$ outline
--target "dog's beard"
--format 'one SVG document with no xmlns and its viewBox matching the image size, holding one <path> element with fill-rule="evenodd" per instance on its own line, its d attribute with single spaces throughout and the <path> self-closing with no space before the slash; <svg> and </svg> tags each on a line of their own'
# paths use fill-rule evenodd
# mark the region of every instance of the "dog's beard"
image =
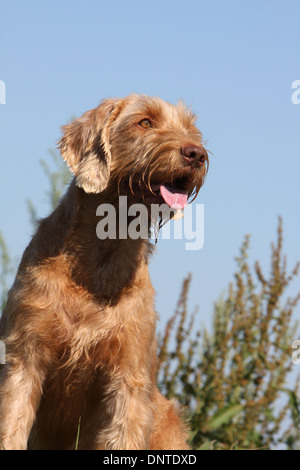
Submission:
<svg viewBox="0 0 300 470">
<path fill-rule="evenodd" d="M 161 229 L 164 225 L 172 219 L 179 219 L 183 217 L 183 211 L 187 204 L 196 198 L 203 183 L 208 169 L 208 161 L 200 168 L 183 167 L 171 168 L 167 163 L 176 158 L 172 153 L 174 149 L 169 147 L 165 144 L 162 144 L 150 152 L 143 159 L 143 171 L 138 165 L 134 166 L 132 164 L 122 165 L 122 169 L 118 168 L 115 181 L 116 181 L 119 195 L 128 195 L 130 199 L 131 203 L 141 203 L 147 206 L 148 214 L 149 234 L 150 232 L 150 227 L 156 241 L 157 240 Z M 165 206 L 167 210 L 155 211 L 151 210 L 152 205 L 156 205 L 160 207 Z M 162 146 L 164 151 L 168 150 L 168 154 L 163 158 L 161 154 Z"/>
</svg>

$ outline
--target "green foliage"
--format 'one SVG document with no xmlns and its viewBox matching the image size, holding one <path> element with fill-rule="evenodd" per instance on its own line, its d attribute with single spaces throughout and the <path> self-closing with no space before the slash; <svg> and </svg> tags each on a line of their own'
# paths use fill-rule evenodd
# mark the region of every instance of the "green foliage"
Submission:
<svg viewBox="0 0 300 470">
<path fill-rule="evenodd" d="M 9 254 L 8 248 L 5 242 L 2 232 L 0 230 L 0 315 L 5 305 L 8 288 L 8 281 L 10 276 L 13 272 L 13 264 Z"/>
<path fill-rule="evenodd" d="M 289 275 L 286 260 L 282 253 L 282 223 L 280 218 L 276 245 L 272 244 L 271 271 L 268 280 L 263 274 L 259 263 L 255 263 L 254 276 L 248 265 L 249 237 L 243 243 L 237 262 L 238 267 L 234 281 L 229 285 L 226 295 L 214 305 L 212 332 L 194 330 L 197 311 L 189 316 L 187 310 L 188 293 L 191 277 L 185 279 L 176 312 L 167 325 L 164 333 L 159 342 L 159 380 L 161 389 L 168 397 L 175 396 L 189 408 L 192 431 L 190 444 L 196 449 L 270 449 L 280 445 L 288 449 L 300 449 L 300 406 L 298 394 L 299 379 L 292 390 L 286 387 L 289 374 L 293 366 L 291 344 L 297 333 L 297 325 L 292 323 L 292 314 L 300 298 L 300 293 L 293 298 L 283 300 L 286 289 L 299 271 L 299 262 Z"/>
<path fill-rule="evenodd" d="M 45 159 L 40 159 L 40 164 L 48 180 L 49 185 L 49 189 L 46 193 L 46 198 L 49 205 L 51 211 L 57 206 L 58 202 L 71 178 L 71 174 L 68 168 L 59 155 L 54 149 L 50 149 L 49 152 L 52 162 L 51 167 Z M 32 225 L 35 226 L 38 219 L 37 215 L 37 211 L 34 205 L 29 198 L 27 201 L 27 207 L 29 212 Z"/>
</svg>

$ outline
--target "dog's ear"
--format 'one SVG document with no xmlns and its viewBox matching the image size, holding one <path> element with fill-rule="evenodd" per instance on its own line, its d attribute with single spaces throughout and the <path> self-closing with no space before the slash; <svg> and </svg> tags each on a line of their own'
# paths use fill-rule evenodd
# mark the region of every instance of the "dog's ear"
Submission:
<svg viewBox="0 0 300 470">
<path fill-rule="evenodd" d="M 66 162 L 76 177 L 76 184 L 88 193 L 98 193 L 102 191 L 107 187 L 110 175 L 110 168 L 111 158 L 109 138 L 110 127 L 124 106 L 124 100 L 118 99 L 106 99 L 96 108 L 86 112 L 82 116 L 71 123 L 63 127 L 63 136 L 58 144 L 63 158 Z"/>
</svg>

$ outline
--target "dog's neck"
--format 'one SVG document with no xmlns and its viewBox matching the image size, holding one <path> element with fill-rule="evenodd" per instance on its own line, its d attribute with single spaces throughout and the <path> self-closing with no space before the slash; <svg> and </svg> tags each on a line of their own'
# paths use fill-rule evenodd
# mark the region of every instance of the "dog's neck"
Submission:
<svg viewBox="0 0 300 470">
<path fill-rule="evenodd" d="M 138 280 L 148 280 L 148 260 L 153 248 L 147 237 L 134 239 L 129 236 L 125 236 L 124 226 L 120 229 L 120 218 L 119 193 L 111 188 L 97 195 L 89 194 L 72 184 L 63 202 L 66 214 L 70 209 L 69 201 L 77 201 L 76 207 L 69 216 L 72 220 L 72 228 L 64 244 L 64 250 L 69 257 L 72 276 L 75 282 L 84 286 L 94 295 L 110 302 L 116 301 L 122 293 Z M 112 202 L 115 210 L 115 219 L 109 229 L 113 228 L 114 222 L 116 230 L 116 239 L 113 233 L 109 233 L 107 238 L 100 239 L 103 227 L 102 222 L 106 206 L 102 206 Z M 128 197 L 127 202 L 129 207 L 134 201 Z M 122 222 L 126 221 L 126 214 L 122 213 Z M 129 229 L 130 217 L 125 228 Z M 122 234 L 120 239 L 120 230 Z"/>
</svg>

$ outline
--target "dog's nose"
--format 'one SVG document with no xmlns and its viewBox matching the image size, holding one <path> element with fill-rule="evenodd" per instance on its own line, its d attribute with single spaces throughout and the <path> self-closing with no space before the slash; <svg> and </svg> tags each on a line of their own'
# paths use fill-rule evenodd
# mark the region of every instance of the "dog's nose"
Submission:
<svg viewBox="0 0 300 470">
<path fill-rule="evenodd" d="M 206 150 L 202 147 L 193 145 L 188 145 L 181 148 L 181 153 L 185 161 L 191 165 L 196 166 L 203 164 L 207 158 Z"/>
</svg>

